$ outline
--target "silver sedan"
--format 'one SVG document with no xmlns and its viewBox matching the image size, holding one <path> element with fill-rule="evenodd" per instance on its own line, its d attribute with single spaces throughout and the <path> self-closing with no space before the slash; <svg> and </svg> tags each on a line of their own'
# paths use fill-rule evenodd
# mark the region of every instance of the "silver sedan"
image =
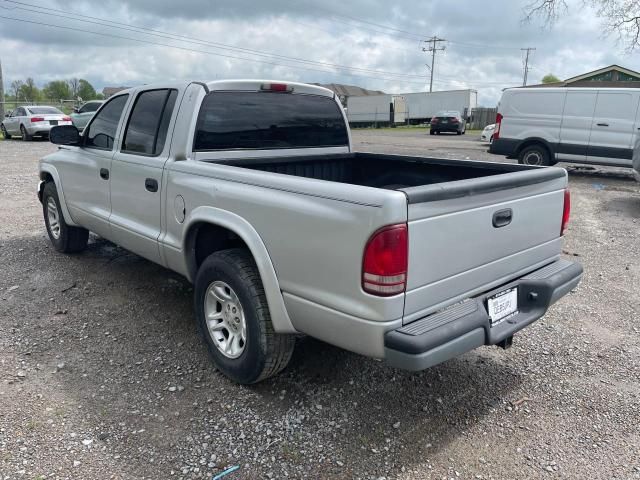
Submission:
<svg viewBox="0 0 640 480">
<path fill-rule="evenodd" d="M 17 108 L 6 116 L 0 125 L 0 128 L 5 138 L 9 139 L 13 136 L 19 136 L 25 141 L 29 141 L 35 136 L 41 136 L 48 137 L 50 129 L 54 126 L 59 125 L 72 125 L 72 119 L 57 108 L 49 106 L 26 106 Z"/>
</svg>

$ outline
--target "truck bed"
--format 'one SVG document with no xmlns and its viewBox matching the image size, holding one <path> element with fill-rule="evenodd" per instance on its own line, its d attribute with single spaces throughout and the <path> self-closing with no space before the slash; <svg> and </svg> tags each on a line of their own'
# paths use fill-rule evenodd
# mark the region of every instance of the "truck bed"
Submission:
<svg viewBox="0 0 640 480">
<path fill-rule="evenodd" d="M 410 204 L 431 200 L 456 197 L 537 183 L 561 176 L 561 172 L 556 169 L 546 169 L 515 164 L 394 155 L 355 152 L 349 154 L 314 156 L 298 156 L 273 158 L 221 160 L 215 162 L 249 169 L 362 186 L 405 191 Z M 466 180 L 474 180 L 467 185 L 463 181 L 443 188 L 442 184 Z M 506 173 L 522 172 L 520 175 L 499 176 Z"/>
</svg>

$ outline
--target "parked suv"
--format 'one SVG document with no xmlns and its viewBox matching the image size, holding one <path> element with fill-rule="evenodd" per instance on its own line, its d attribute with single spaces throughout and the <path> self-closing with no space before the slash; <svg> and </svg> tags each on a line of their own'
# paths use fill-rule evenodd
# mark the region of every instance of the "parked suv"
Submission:
<svg viewBox="0 0 640 480">
<path fill-rule="evenodd" d="M 98 100 L 93 101 L 89 101 L 85 103 L 79 108 L 74 108 L 74 113 L 71 114 L 71 116 L 73 123 L 78 129 L 80 131 L 82 131 L 98 109 L 99 109 L 105 101 Z"/>
<path fill-rule="evenodd" d="M 455 132 L 458 136 L 466 133 L 466 123 L 459 111 L 440 111 L 430 121 L 430 135 L 439 134 L 442 132 Z"/>
</svg>

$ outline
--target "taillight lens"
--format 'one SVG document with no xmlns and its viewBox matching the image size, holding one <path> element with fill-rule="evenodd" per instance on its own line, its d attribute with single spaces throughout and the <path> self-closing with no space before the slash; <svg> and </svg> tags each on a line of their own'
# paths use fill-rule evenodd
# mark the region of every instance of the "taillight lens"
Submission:
<svg viewBox="0 0 640 480">
<path fill-rule="evenodd" d="M 62 118 L 62 121 L 72 121 L 71 117 L 67 116 L 66 116 Z"/>
<path fill-rule="evenodd" d="M 31 117 L 30 121 L 33 123 L 42 122 L 45 120 L 43 117 Z"/>
<path fill-rule="evenodd" d="M 289 93 L 293 91 L 293 86 L 287 84 L 281 83 L 265 83 L 261 85 L 261 90 L 265 91 L 280 92 L 284 92 Z"/>
<path fill-rule="evenodd" d="M 366 292 L 379 296 L 391 296 L 404 292 L 406 287 L 408 256 L 408 232 L 406 223 L 385 227 L 375 232 L 369 240 L 365 248 L 363 262 L 362 287 Z"/>
<path fill-rule="evenodd" d="M 431 118 L 430 122 L 431 124 L 436 123 L 438 123 L 438 121 L 437 117 L 432 117 L 434 118 Z"/>
<path fill-rule="evenodd" d="M 563 212 L 560 235 L 563 236 L 568 225 L 570 217 L 571 204 L 570 197 L 570 192 L 568 188 L 564 192 L 564 203 Z"/>
<path fill-rule="evenodd" d="M 495 140 L 499 138 L 501 123 L 503 116 L 501 113 L 497 113 L 496 118 L 496 122 L 494 131 L 493 135 L 494 139 Z"/>
</svg>

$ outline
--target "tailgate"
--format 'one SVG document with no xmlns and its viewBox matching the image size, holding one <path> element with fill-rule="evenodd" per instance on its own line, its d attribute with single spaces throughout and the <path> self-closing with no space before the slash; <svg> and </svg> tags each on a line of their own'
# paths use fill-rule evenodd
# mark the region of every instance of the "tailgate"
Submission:
<svg viewBox="0 0 640 480">
<path fill-rule="evenodd" d="M 560 255 L 562 240 L 560 236 L 567 173 L 561 168 L 538 168 L 529 170 L 428 186 L 404 189 L 408 196 L 409 258 L 404 323 L 409 323 L 448 305 L 498 286 L 553 261 Z"/>
</svg>

